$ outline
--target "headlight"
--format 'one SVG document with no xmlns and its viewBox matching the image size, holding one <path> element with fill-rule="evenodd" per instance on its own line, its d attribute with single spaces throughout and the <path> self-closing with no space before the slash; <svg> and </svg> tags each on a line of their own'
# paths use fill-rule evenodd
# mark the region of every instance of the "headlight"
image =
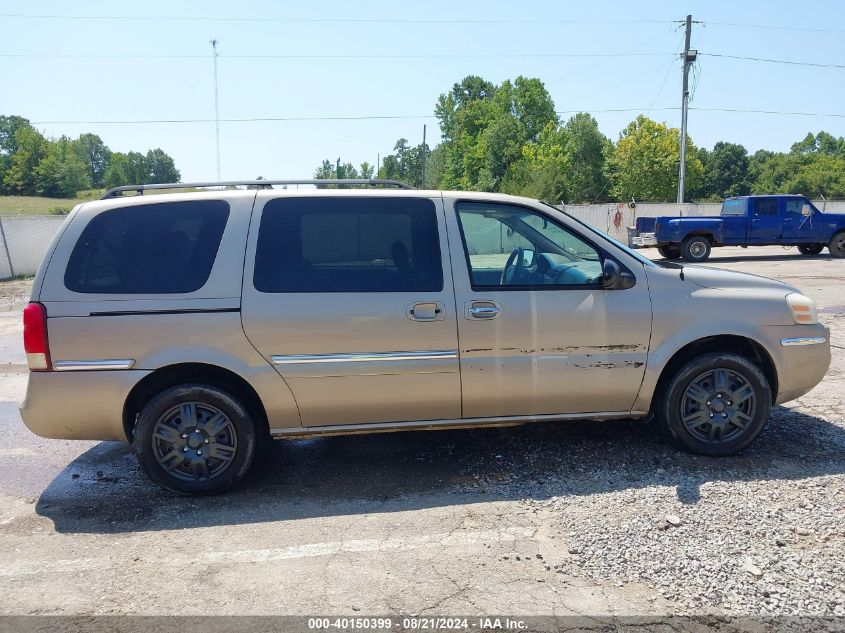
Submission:
<svg viewBox="0 0 845 633">
<path fill-rule="evenodd" d="M 818 314 L 815 304 L 813 300 L 799 293 L 791 293 L 786 296 L 787 304 L 791 311 L 796 324 L 818 324 Z"/>
</svg>

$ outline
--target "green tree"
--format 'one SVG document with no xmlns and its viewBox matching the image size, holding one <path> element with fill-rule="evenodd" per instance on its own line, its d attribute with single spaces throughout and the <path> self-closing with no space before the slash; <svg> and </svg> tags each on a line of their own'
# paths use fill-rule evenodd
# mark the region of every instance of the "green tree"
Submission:
<svg viewBox="0 0 845 633">
<path fill-rule="evenodd" d="M 425 186 L 422 180 L 423 162 L 424 156 L 428 156 L 429 150 L 428 145 L 409 146 L 406 138 L 400 138 L 395 144 L 393 149 L 394 153 L 384 157 L 379 172 L 379 178 L 398 180 L 419 188 Z"/>
<path fill-rule="evenodd" d="M 470 76 L 453 86 L 450 92 L 439 97 L 435 109 L 444 141 L 442 187 L 453 189 L 475 189 L 497 191 L 505 184 L 510 187 L 515 181 L 514 172 L 524 169 L 525 165 L 516 165 L 523 159 L 522 148 L 525 144 L 537 141 L 542 130 L 550 123 L 558 123 L 551 98 L 540 80 L 520 77 L 497 86 L 476 76 Z"/>
<path fill-rule="evenodd" d="M 76 147 L 79 155 L 85 164 L 89 181 L 93 187 L 102 187 L 103 181 L 111 153 L 109 149 L 98 135 L 90 133 L 80 134 L 77 140 Z"/>
<path fill-rule="evenodd" d="M 581 112 L 575 115 L 564 125 L 567 134 L 568 158 L 567 168 L 568 196 L 567 202 L 577 203 L 590 202 L 602 199 L 609 199 L 610 194 L 606 168 L 608 158 L 612 152 L 612 142 L 599 131 L 597 122 L 590 114 Z"/>
<path fill-rule="evenodd" d="M 176 169 L 174 160 L 162 150 L 157 148 L 147 152 L 144 161 L 145 176 L 146 178 L 145 183 L 172 183 L 180 181 L 180 172 Z"/>
<path fill-rule="evenodd" d="M 612 193 L 617 199 L 626 200 L 635 199 L 653 201 L 668 201 L 676 197 L 678 183 L 678 166 L 680 158 L 679 140 L 680 136 L 679 130 L 640 115 L 621 134 L 608 165 Z M 700 183 L 704 169 L 689 138 L 686 168 L 688 186 L 691 191 Z"/>
<path fill-rule="evenodd" d="M 111 155 L 103 177 L 103 185 L 110 188 L 130 184 L 139 184 L 134 182 L 130 182 L 129 169 L 129 162 L 126 154 L 119 152 L 113 152 Z"/>
<path fill-rule="evenodd" d="M 48 143 L 45 155 L 34 170 L 35 194 L 50 197 L 72 197 L 79 191 L 90 187 L 91 183 L 87 172 L 87 168 L 70 139 L 64 136 L 55 141 Z"/>
<path fill-rule="evenodd" d="M 720 199 L 732 196 L 747 195 L 751 189 L 749 178 L 749 166 L 750 162 L 747 151 L 743 145 L 721 141 L 716 143 L 712 151 L 706 153 L 704 164 L 707 197 Z"/>
<path fill-rule="evenodd" d="M 8 167 L 3 176 L 3 182 L 5 190 L 18 195 L 35 195 L 36 181 L 35 170 L 47 154 L 48 142 L 37 130 L 30 126 L 18 127 L 15 133 L 13 142 L 16 149 L 9 162 Z"/>
<path fill-rule="evenodd" d="M 14 154 L 18 148 L 18 143 L 16 139 L 17 131 L 23 128 L 32 128 L 28 119 L 15 115 L 8 116 L 4 115 L 0 115 L 0 154 L 10 156 Z"/>
<path fill-rule="evenodd" d="M 845 158 L 827 153 L 819 153 L 799 161 L 797 171 L 786 184 L 787 193 L 798 193 L 817 198 L 845 197 Z"/>
</svg>

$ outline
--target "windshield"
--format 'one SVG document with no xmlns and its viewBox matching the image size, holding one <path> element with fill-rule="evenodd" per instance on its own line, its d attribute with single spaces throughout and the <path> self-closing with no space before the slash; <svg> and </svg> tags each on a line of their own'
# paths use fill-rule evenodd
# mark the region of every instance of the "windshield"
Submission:
<svg viewBox="0 0 845 633">
<path fill-rule="evenodd" d="M 540 201 L 543 205 L 549 207 L 555 211 L 567 215 L 567 217 L 573 220 L 586 229 L 595 234 L 609 241 L 629 255 L 645 265 L 655 267 L 660 267 L 656 263 L 640 254 L 607 234 L 601 231 L 565 212 L 547 203 Z"/>
<path fill-rule="evenodd" d="M 728 199 L 723 202 L 721 213 L 722 216 L 742 216 L 746 215 L 747 203 L 746 197 L 741 199 Z"/>
</svg>

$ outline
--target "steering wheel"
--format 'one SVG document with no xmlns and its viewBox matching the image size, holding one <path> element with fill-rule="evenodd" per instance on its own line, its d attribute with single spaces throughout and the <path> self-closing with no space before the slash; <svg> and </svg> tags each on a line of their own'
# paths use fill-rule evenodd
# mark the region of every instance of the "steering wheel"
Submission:
<svg viewBox="0 0 845 633">
<path fill-rule="evenodd" d="M 510 285 L 516 275 L 518 269 L 526 267 L 524 263 L 524 248 L 518 247 L 511 252 L 506 263 L 501 275 L 500 281 L 500 285 Z"/>
</svg>

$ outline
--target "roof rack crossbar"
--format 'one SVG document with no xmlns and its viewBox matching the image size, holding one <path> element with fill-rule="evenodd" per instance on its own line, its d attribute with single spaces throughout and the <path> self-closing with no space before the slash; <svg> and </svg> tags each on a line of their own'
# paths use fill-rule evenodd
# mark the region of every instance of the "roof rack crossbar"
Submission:
<svg viewBox="0 0 845 633">
<path fill-rule="evenodd" d="M 390 186 L 402 189 L 415 189 L 415 187 L 401 181 L 385 179 L 296 179 L 292 180 L 244 180 L 209 182 L 181 183 L 165 183 L 134 185 L 125 185 L 108 189 L 101 199 L 106 199 L 118 197 L 124 192 L 133 191 L 141 195 L 148 190 L 173 189 L 196 189 L 218 187 L 241 186 L 251 186 L 260 187 L 276 185 L 353 185 L 373 187 L 382 186 L 386 187 Z"/>
</svg>

